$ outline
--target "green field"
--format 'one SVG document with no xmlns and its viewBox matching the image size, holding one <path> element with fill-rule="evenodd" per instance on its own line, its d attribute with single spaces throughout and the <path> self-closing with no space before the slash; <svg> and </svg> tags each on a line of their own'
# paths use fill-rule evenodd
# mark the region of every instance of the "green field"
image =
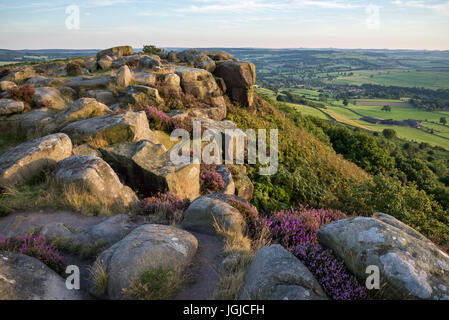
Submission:
<svg viewBox="0 0 449 320">
<path fill-rule="evenodd" d="M 412 87 L 422 87 L 432 89 L 449 88 L 449 72 L 410 71 L 408 70 L 384 70 L 380 71 L 372 70 L 362 70 L 358 71 L 353 71 L 353 75 L 349 76 L 348 75 L 344 76 L 336 73 L 330 75 L 338 77 L 332 80 L 326 80 L 325 83 L 358 85 L 363 84 L 373 84 L 389 86 Z"/>
<path fill-rule="evenodd" d="M 437 111 L 433 112 L 414 108 L 410 106 L 391 106 L 391 112 L 382 111 L 381 108 L 388 102 L 407 102 L 403 100 L 365 99 L 362 101 L 369 101 L 376 105 L 355 105 L 349 102 L 348 106 L 344 106 L 341 101 L 329 99 L 325 104 L 327 108 L 323 109 L 298 104 L 288 103 L 285 104 L 295 107 L 301 114 L 315 116 L 327 120 L 333 119 L 338 122 L 353 127 L 358 127 L 365 130 L 380 132 L 387 128 L 395 130 L 399 138 L 406 140 L 418 142 L 425 142 L 435 146 L 439 146 L 449 150 L 449 126 L 444 126 L 438 123 L 441 117 L 445 117 L 449 120 L 449 111 Z M 400 126 L 373 124 L 360 120 L 361 116 L 368 116 L 376 118 L 399 120 L 415 119 L 423 121 L 421 129 Z M 311 100 L 318 100 L 319 92 L 311 90 L 292 88 L 287 90 L 300 94 Z M 257 91 L 275 99 L 275 93 L 269 89 L 263 88 L 258 88 Z M 429 133 L 432 128 L 434 133 Z"/>
</svg>

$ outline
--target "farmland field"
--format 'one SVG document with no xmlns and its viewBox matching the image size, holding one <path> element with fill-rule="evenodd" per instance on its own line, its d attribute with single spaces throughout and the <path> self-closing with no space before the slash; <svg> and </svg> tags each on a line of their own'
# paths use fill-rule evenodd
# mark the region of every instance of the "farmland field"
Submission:
<svg viewBox="0 0 449 320">
<path fill-rule="evenodd" d="M 441 117 L 446 117 L 449 121 L 449 111 L 427 111 L 409 106 L 404 100 L 362 99 L 369 105 L 359 105 L 358 100 L 356 105 L 350 103 L 345 107 L 341 101 L 330 99 L 324 103 L 326 108 L 316 108 L 305 105 L 290 103 L 286 105 L 293 106 L 303 114 L 318 117 L 322 119 L 333 121 L 352 127 L 357 127 L 361 129 L 370 131 L 381 132 L 385 129 L 392 129 L 396 131 L 398 137 L 409 141 L 424 142 L 434 146 L 439 146 L 449 150 L 449 126 L 441 125 L 439 121 Z M 361 116 L 367 116 L 384 119 L 403 120 L 411 119 L 424 121 L 420 129 L 416 128 L 402 126 L 378 124 L 374 124 L 361 120 Z M 319 92 L 315 91 L 295 88 L 288 88 L 283 90 L 302 94 L 309 99 L 318 101 Z M 264 88 L 258 88 L 257 91 L 273 99 L 277 96 L 274 91 Z M 391 112 L 382 111 L 381 108 L 386 104 L 392 105 Z M 406 105 L 398 106 L 392 106 L 394 102 Z"/>
<path fill-rule="evenodd" d="M 381 71 L 371 70 L 352 71 L 353 75 L 345 75 L 341 76 L 337 74 L 330 74 L 332 75 L 336 75 L 336 78 L 332 80 L 325 80 L 325 82 L 336 84 L 348 84 L 352 85 L 369 84 L 373 84 L 389 86 L 410 87 L 422 87 L 432 89 L 449 88 L 449 72 L 436 72 L 420 71 L 398 70 L 383 70 Z"/>
</svg>

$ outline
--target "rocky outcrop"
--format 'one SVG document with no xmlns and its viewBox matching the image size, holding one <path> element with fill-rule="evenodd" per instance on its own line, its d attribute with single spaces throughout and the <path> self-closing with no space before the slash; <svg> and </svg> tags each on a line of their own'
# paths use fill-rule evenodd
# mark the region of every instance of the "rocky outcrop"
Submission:
<svg viewBox="0 0 449 320">
<path fill-rule="evenodd" d="M 17 113 L 21 113 L 24 109 L 24 104 L 23 102 L 10 99 L 0 99 L 0 116 L 8 115 Z"/>
<path fill-rule="evenodd" d="M 333 250 L 338 257 L 343 260 L 348 268 L 364 283 L 367 277 L 367 266 L 373 266 L 378 267 L 380 272 L 380 288 L 379 292 L 380 298 L 387 299 L 449 299 L 449 256 L 416 231 L 390 216 L 380 213 L 371 218 L 359 217 L 345 219 L 330 223 L 319 230 L 317 235 L 320 244 Z"/>
<path fill-rule="evenodd" d="M 73 103 L 65 110 L 57 114 L 54 121 L 50 125 L 57 129 L 63 128 L 65 126 L 73 122 L 100 116 L 112 113 L 112 111 L 105 105 L 99 102 L 92 98 L 80 98 Z"/>
<path fill-rule="evenodd" d="M 217 84 L 212 74 L 206 70 L 193 68 L 183 67 L 175 67 L 175 73 L 181 78 L 181 85 L 184 93 L 191 95 L 196 98 L 206 103 L 210 103 L 214 106 L 223 106 L 224 102 L 222 94 L 223 94 Z"/>
<path fill-rule="evenodd" d="M 105 88 L 114 80 L 109 76 L 105 76 L 101 77 L 75 77 L 70 80 L 66 83 L 66 85 L 75 89 L 79 91 L 84 90 L 88 90 Z"/>
<path fill-rule="evenodd" d="M 319 284 L 312 274 L 299 260 L 280 245 L 276 244 L 266 247 L 264 247 L 258 251 L 247 271 L 245 278 L 245 284 L 239 300 L 326 300 L 327 298 Z"/>
<path fill-rule="evenodd" d="M 131 46 L 116 46 L 118 47 L 114 47 L 107 49 L 103 50 L 97 53 L 97 61 L 101 59 L 101 58 L 105 56 L 109 56 L 115 58 L 119 58 L 123 56 L 128 56 L 133 54 L 133 50 Z"/>
<path fill-rule="evenodd" d="M 182 199 L 187 198 L 193 200 L 199 195 L 199 165 L 188 163 L 175 164 L 170 161 L 170 152 L 162 145 L 143 140 L 136 143 L 122 143 L 109 146 L 101 149 L 104 159 L 110 163 L 116 170 L 126 176 L 130 183 L 140 190 L 143 194 L 150 195 L 159 192 L 169 191 L 177 195 Z"/>
<path fill-rule="evenodd" d="M 204 232 L 212 234 L 215 232 L 214 226 L 215 222 L 222 228 L 233 231 L 237 233 L 243 233 L 246 224 L 240 212 L 225 201 L 214 197 L 204 196 L 194 200 L 184 213 L 184 219 L 181 225 L 185 228 L 191 230 Z"/>
<path fill-rule="evenodd" d="M 8 81 L 0 81 L 0 92 L 8 91 L 9 90 L 17 87 L 17 86 L 14 82 Z"/>
<path fill-rule="evenodd" d="M 3 132 L 13 135 L 28 136 L 33 137 L 42 135 L 48 133 L 44 130 L 46 126 L 53 121 L 54 111 L 47 108 L 40 108 L 38 109 L 34 109 L 29 112 L 20 114 L 16 114 L 8 116 L 0 116 L 0 127 Z"/>
<path fill-rule="evenodd" d="M 228 95 L 235 101 L 244 106 L 249 106 L 253 105 L 254 85 L 256 81 L 255 65 L 249 62 L 241 62 L 229 60 L 217 62 L 216 68 L 213 74 L 221 78 L 225 81 Z"/>
<path fill-rule="evenodd" d="M 65 280 L 55 272 L 37 259 L 21 254 L 6 252 L 0 252 L 0 300 L 82 300 L 79 290 L 71 290 L 67 289 Z"/>
<path fill-rule="evenodd" d="M 137 69 L 139 70 L 152 69 L 155 67 L 160 67 L 161 65 L 160 59 L 157 59 L 160 57 L 154 56 L 154 57 L 146 55 L 145 55 L 143 56 L 142 56 L 137 65 Z"/>
<path fill-rule="evenodd" d="M 132 112 L 130 111 L 125 113 L 116 115 L 106 115 L 74 122 L 60 130 L 69 135 L 75 144 L 81 144 L 86 142 L 95 147 L 105 146 L 111 144 L 128 141 L 133 142 L 145 139 L 152 141 L 153 136 L 148 124 L 148 121 L 145 112 Z"/>
<path fill-rule="evenodd" d="M 107 90 L 90 90 L 85 93 L 87 97 L 96 99 L 99 102 L 104 104 L 108 106 L 110 106 L 116 103 L 117 102 L 115 97 L 113 93 Z"/>
<path fill-rule="evenodd" d="M 58 85 L 62 83 L 63 82 L 57 79 L 44 77 L 42 76 L 37 76 L 31 78 L 26 81 L 26 84 L 32 85 L 36 87 L 39 86 L 54 86 Z"/>
<path fill-rule="evenodd" d="M 112 299 L 119 299 L 123 298 L 123 290 L 129 288 L 132 283 L 138 280 L 145 272 L 160 268 L 167 268 L 179 273 L 187 266 L 196 252 L 198 245 L 198 241 L 194 236 L 187 232 L 177 228 L 168 226 L 147 224 L 140 227 L 133 231 L 127 236 L 99 255 L 95 265 L 103 267 L 107 274 L 108 278 L 106 294 Z"/>
<path fill-rule="evenodd" d="M 125 88 L 129 86 L 133 78 L 133 76 L 128 66 L 126 65 L 124 66 L 123 66 L 118 70 L 116 79 L 118 87 Z"/>
<path fill-rule="evenodd" d="M 32 77 L 37 76 L 32 66 L 25 65 L 18 68 L 11 72 L 0 80 L 5 81 L 9 81 L 17 83 L 19 83 Z"/>
<path fill-rule="evenodd" d="M 124 207 L 128 207 L 136 204 L 138 200 L 134 191 L 121 183 L 117 175 L 107 163 L 100 158 L 92 156 L 73 156 L 63 160 L 58 163 L 54 174 L 57 180 L 65 184 L 77 184 L 85 188 L 98 197 L 105 200 L 111 204 L 116 204 Z"/>
<path fill-rule="evenodd" d="M 73 155 L 74 155 L 93 156 L 101 158 L 102 156 L 101 152 L 91 147 L 87 144 L 83 144 L 73 148 Z"/>
<path fill-rule="evenodd" d="M 220 191 L 225 194 L 234 195 L 235 193 L 235 185 L 230 170 L 224 165 L 220 165 L 216 167 L 216 171 L 220 174 L 222 178 L 224 183 L 224 188 Z"/>
<path fill-rule="evenodd" d="M 66 107 L 66 102 L 61 95 L 58 89 L 51 87 L 40 87 L 35 89 L 35 93 L 33 99 L 34 104 L 38 107 L 44 107 L 55 110 L 64 110 Z"/>
<path fill-rule="evenodd" d="M 98 66 L 103 70 L 107 70 L 111 68 L 113 61 L 113 60 L 110 56 L 106 55 L 107 56 L 102 56 L 101 58 L 97 60 Z"/>
<path fill-rule="evenodd" d="M 235 195 L 243 198 L 249 201 L 253 198 L 254 186 L 251 181 L 251 180 L 246 174 L 246 170 L 245 166 L 239 165 L 230 165 L 229 168 L 232 174 L 232 176 L 235 186 Z"/>
<path fill-rule="evenodd" d="M 0 156 L 0 186 L 7 187 L 26 181 L 44 170 L 55 166 L 57 162 L 70 156 L 72 152 L 72 144 L 68 136 L 62 133 L 58 133 L 20 144 Z"/>
<path fill-rule="evenodd" d="M 159 92 L 156 88 L 140 85 L 132 85 L 127 87 L 125 99 L 125 104 L 128 103 L 134 105 L 146 106 L 154 104 L 154 103 L 159 104 L 163 102 L 163 99 L 160 97 Z"/>
</svg>

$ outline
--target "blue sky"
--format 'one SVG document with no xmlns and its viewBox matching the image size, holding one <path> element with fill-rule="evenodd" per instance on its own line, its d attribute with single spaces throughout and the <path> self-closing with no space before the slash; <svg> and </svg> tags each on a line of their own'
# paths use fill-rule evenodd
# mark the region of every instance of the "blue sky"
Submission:
<svg viewBox="0 0 449 320">
<path fill-rule="evenodd" d="M 140 47 L 144 44 L 155 44 L 162 47 L 215 47 L 326 48 L 330 47 L 347 48 L 436 49 L 449 50 L 449 0 L 356 0 L 352 1 L 342 0 L 169 0 L 162 1 L 150 0 L 69 0 L 55 0 L 51 1 L 33 0 L 10 1 L 0 0 L 0 48 L 18 49 L 57 48 L 102 48 L 124 44 Z M 79 29 L 67 27 L 66 20 L 72 17 L 66 11 L 67 7 L 74 5 L 79 9 Z"/>
</svg>

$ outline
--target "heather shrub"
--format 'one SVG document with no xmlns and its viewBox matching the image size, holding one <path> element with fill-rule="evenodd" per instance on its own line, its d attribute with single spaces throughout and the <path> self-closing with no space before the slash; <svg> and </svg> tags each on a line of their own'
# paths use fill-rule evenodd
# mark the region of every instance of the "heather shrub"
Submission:
<svg viewBox="0 0 449 320">
<path fill-rule="evenodd" d="M 218 192 L 224 188 L 224 182 L 222 177 L 216 170 L 216 165 L 214 164 L 211 165 L 201 164 L 200 169 L 200 189 L 202 194 L 208 194 Z"/>
<path fill-rule="evenodd" d="M 256 230 L 258 218 L 258 213 L 256 209 L 251 206 L 248 202 L 240 200 L 236 198 L 229 198 L 228 200 L 227 198 L 227 203 L 239 211 L 243 217 L 247 225 L 248 229 L 248 234 L 252 236 L 256 234 Z"/>
<path fill-rule="evenodd" d="M 24 254 L 36 258 L 58 273 L 62 273 L 65 269 L 65 263 L 64 259 L 60 254 L 57 248 L 49 241 L 42 236 L 38 236 L 31 234 L 26 234 L 21 237 L 2 238 L 0 241 L 0 250 L 1 250 Z"/>
<path fill-rule="evenodd" d="M 156 129 L 164 131 L 169 131 L 173 130 L 174 126 L 174 124 L 171 118 L 163 112 L 154 107 L 150 106 L 149 105 L 146 109 L 147 118 L 148 118 L 150 125 L 153 129 Z"/>
<path fill-rule="evenodd" d="M 190 199 L 185 199 L 183 200 L 175 194 L 168 191 L 169 192 L 163 193 L 159 193 L 154 196 L 143 199 L 141 203 L 142 208 L 144 213 L 153 216 L 153 218 L 160 222 L 179 223 L 182 219 L 182 214 L 187 208 L 190 204 Z"/>
<path fill-rule="evenodd" d="M 8 90 L 9 95 L 14 99 L 20 101 L 22 101 L 27 104 L 31 104 L 32 101 L 35 93 L 35 88 L 31 85 L 23 85 L 18 87 L 12 88 Z"/>
<path fill-rule="evenodd" d="M 303 262 L 306 267 L 310 270 L 320 284 L 327 295 L 333 299 L 340 300 L 347 300 L 362 299 L 366 298 L 366 292 L 365 287 L 358 283 L 357 279 L 348 271 L 343 262 L 339 261 L 330 250 L 325 250 L 317 244 L 316 232 L 323 226 L 329 223 L 347 217 L 343 212 L 336 210 L 314 209 L 302 206 L 296 209 L 283 210 L 264 217 L 262 216 L 257 220 L 253 228 L 254 232 L 253 237 L 258 237 L 261 235 L 269 235 L 271 241 L 279 243 Z"/>
<path fill-rule="evenodd" d="M 310 270 L 328 296 L 335 300 L 358 300 L 365 299 L 367 296 L 366 288 L 358 282 L 357 278 L 349 272 L 343 262 L 336 259 L 331 250 L 324 250 L 321 246 L 308 243 L 307 244 L 290 249 L 291 252 L 303 262 L 306 267 Z"/>
</svg>

